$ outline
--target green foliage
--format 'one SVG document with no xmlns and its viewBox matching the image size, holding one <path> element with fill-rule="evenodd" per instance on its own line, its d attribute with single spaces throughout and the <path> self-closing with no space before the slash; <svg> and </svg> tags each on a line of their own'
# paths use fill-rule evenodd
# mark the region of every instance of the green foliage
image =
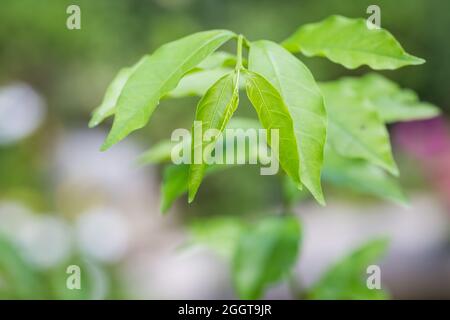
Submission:
<svg viewBox="0 0 450 320">
<path fill-rule="evenodd" d="M 321 185 L 325 141 L 341 157 L 356 160 L 362 160 L 386 170 L 393 175 L 398 175 L 398 169 L 394 160 L 385 123 L 431 117 L 438 114 L 438 109 L 428 104 L 420 102 L 417 96 L 409 90 L 401 89 L 394 83 L 378 75 L 370 75 L 359 78 L 346 78 L 317 85 L 311 73 L 301 61 L 275 42 L 263 40 L 252 42 L 225 29 L 197 33 L 162 46 L 153 54 L 145 57 L 133 67 L 122 70 L 111 85 L 101 106 L 95 112 L 90 125 L 96 125 L 106 117 L 115 114 L 113 126 L 103 147 L 104 150 L 146 124 L 160 99 L 199 95 L 203 96 L 197 108 L 196 120 L 201 120 L 203 132 L 209 129 L 223 130 L 238 106 L 239 90 L 244 82 L 250 102 L 255 108 L 263 128 L 280 130 L 279 149 L 275 151 L 282 168 L 300 189 L 304 184 L 320 204 L 325 203 Z M 308 56 L 321 55 L 352 69 L 365 63 L 374 69 L 393 69 L 410 64 L 417 64 L 424 61 L 406 53 L 391 34 L 384 30 L 368 28 L 364 19 L 351 19 L 337 16 L 333 16 L 319 23 L 303 26 L 282 45 L 294 52 L 299 51 Z M 191 165 L 189 176 L 189 201 L 193 200 L 204 175 L 205 167 L 203 156 L 199 163 Z M 236 38 L 238 46 L 236 55 L 216 50 L 231 38 Z M 192 147 L 205 151 L 205 157 L 212 153 L 218 136 Z M 140 159 L 145 163 L 158 161 L 157 153 L 169 148 L 170 144 L 165 144 Z M 248 59 L 242 56 L 243 46 L 249 49 Z M 269 129 L 267 143 L 272 145 Z M 239 78 L 241 72 L 244 76 L 242 83 Z"/>
<path fill-rule="evenodd" d="M 131 75 L 125 84 L 117 102 L 114 121 L 111 131 L 102 149 L 105 150 L 124 138 L 133 131 L 145 126 L 161 98 L 176 87 L 181 78 L 222 45 L 233 37 L 234 33 L 224 30 L 217 30 L 197 33 L 167 44 L 160 48 L 150 56 L 145 57 Z"/>
<path fill-rule="evenodd" d="M 147 58 L 144 57 L 135 65 L 131 67 L 121 69 L 108 87 L 103 100 L 100 106 L 95 110 L 89 123 L 89 127 L 94 127 L 101 123 L 105 119 L 115 113 L 116 105 L 124 87 L 131 75 L 140 65 Z"/>
<path fill-rule="evenodd" d="M 423 64 L 424 60 L 413 56 L 405 52 L 402 47 L 388 31 L 381 29 L 368 29 L 366 19 L 351 19 L 344 17 L 335 15 L 321 22 L 303 26 L 290 37 L 283 42 L 283 45 L 292 52 L 301 52 L 307 56 L 323 56 L 350 69 L 355 69 L 362 65 L 367 65 L 375 70 L 396 69 L 405 66 Z"/>
<path fill-rule="evenodd" d="M 345 78 L 318 84 L 309 70 L 293 53 L 299 52 L 307 56 L 321 56 L 351 69 L 366 65 L 375 70 L 400 68 L 404 66 L 421 64 L 425 61 L 407 53 L 387 30 L 368 28 L 365 20 L 333 16 L 321 22 L 304 26 L 280 45 L 266 40 L 252 41 L 226 30 L 200 32 L 162 46 L 151 55 L 145 57 L 133 67 L 121 70 L 108 89 L 102 105 L 94 112 L 90 125 L 96 125 L 109 115 L 114 115 L 113 126 L 102 148 L 107 149 L 134 131 L 146 125 L 160 100 L 190 96 L 201 96 L 194 119 L 201 122 L 203 139 L 195 144 L 190 141 L 183 141 L 193 157 L 197 147 L 202 158 L 193 164 L 168 165 L 164 170 L 161 192 L 161 211 L 166 212 L 177 198 L 189 191 L 189 203 L 193 200 L 204 177 L 232 166 L 228 165 L 207 165 L 206 159 L 215 152 L 225 128 L 267 128 L 267 144 L 277 156 L 283 171 L 283 209 L 290 209 L 293 204 L 311 193 L 320 204 L 325 204 L 321 181 L 401 203 L 406 201 L 396 179 L 399 171 L 393 157 L 386 123 L 428 118 L 439 114 L 438 108 L 422 102 L 414 92 L 400 87 L 381 75 L 371 74 L 356 78 Z M 261 298 L 268 287 L 281 280 L 292 270 L 297 258 L 301 234 L 298 219 L 288 214 L 281 217 L 265 218 L 250 225 L 237 218 L 222 218 L 198 221 L 191 226 L 191 244 L 204 244 L 216 251 L 230 262 L 234 284 L 238 296 L 245 299 Z M 310 298 L 327 299 L 350 298 L 354 299 L 385 298 L 386 294 L 382 291 L 367 289 L 363 276 L 368 265 L 378 259 L 388 244 L 384 240 L 377 240 L 364 246 L 331 268 L 307 293 Z M 161 141 L 139 158 L 140 163 L 169 163 L 174 145 L 171 141 Z M 260 120 L 231 118 L 238 107 L 240 90 L 244 88 Z M 216 50 L 231 38 L 237 41 L 236 55 Z M 263 150 L 236 150 L 260 159 Z M 209 129 L 216 129 L 214 136 L 205 141 L 205 132 Z M 270 129 L 278 129 L 279 140 L 275 140 Z M 248 59 L 242 55 L 245 48 L 248 52 Z"/>
<path fill-rule="evenodd" d="M 366 284 L 367 275 L 366 271 L 368 266 L 373 264 L 380 259 L 387 249 L 388 243 L 387 239 L 377 239 L 369 242 L 362 246 L 346 257 L 339 261 L 328 269 L 321 278 L 309 291 L 308 297 L 312 299 L 325 299 L 329 300 L 346 299 L 356 299 L 360 300 L 373 299 L 388 299 L 388 294 L 381 289 L 369 289 Z"/>
</svg>

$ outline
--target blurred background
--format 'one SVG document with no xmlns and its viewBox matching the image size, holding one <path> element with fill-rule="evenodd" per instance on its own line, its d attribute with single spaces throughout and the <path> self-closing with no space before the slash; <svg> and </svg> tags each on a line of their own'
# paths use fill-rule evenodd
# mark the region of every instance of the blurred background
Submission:
<svg viewBox="0 0 450 320">
<path fill-rule="evenodd" d="M 165 217 L 159 213 L 161 168 L 157 166 L 140 167 L 135 164 L 136 157 L 158 140 L 168 138 L 173 129 L 192 125 L 196 102 L 195 97 L 162 102 L 148 126 L 103 154 L 99 150 L 111 122 L 94 129 L 86 128 L 91 112 L 101 101 L 106 88 L 120 68 L 134 64 L 142 55 L 149 53 L 162 44 L 194 32 L 210 29 L 225 28 L 244 34 L 251 40 L 264 38 L 280 42 L 303 24 L 318 21 L 332 14 L 339 14 L 351 17 L 367 17 L 366 8 L 373 3 L 381 6 L 381 26 L 391 31 L 408 52 L 427 60 L 426 64 L 383 73 L 403 86 L 416 90 L 421 98 L 440 107 L 444 114 L 436 119 L 397 124 L 390 127 L 395 154 L 401 171 L 401 183 L 410 200 L 410 205 L 406 207 L 332 188 L 324 188 L 328 206 L 323 209 L 310 199 L 300 202 L 294 211 L 303 217 L 304 238 L 302 252 L 296 270 L 305 285 L 311 284 L 328 265 L 366 240 L 378 235 L 388 235 L 392 240 L 390 250 L 382 265 L 382 281 L 394 298 L 450 298 L 450 135 L 448 121 L 450 106 L 449 80 L 450 68 L 450 43 L 448 39 L 450 2 L 437 0 L 358 1 L 326 0 L 227 0 L 79 0 L 2 0 L 0 7 L 0 298 L 62 299 L 66 298 L 209 299 L 234 297 L 227 265 L 207 250 L 197 249 L 181 250 L 187 238 L 186 224 L 198 217 L 228 215 L 265 215 L 281 201 L 281 187 L 276 177 L 260 176 L 256 167 L 235 168 L 206 180 L 194 204 L 189 206 L 183 197 Z M 364 67 L 352 72 L 320 58 L 302 58 L 319 81 L 332 80 L 344 75 L 358 75 L 370 71 Z M 66 290 L 66 268 L 74 263 L 83 269 L 83 290 Z M 81 30 L 68 30 L 66 9 L 72 3 L 81 7 Z M 280 284 L 269 291 L 267 298 L 290 298 L 287 284 Z"/>
</svg>

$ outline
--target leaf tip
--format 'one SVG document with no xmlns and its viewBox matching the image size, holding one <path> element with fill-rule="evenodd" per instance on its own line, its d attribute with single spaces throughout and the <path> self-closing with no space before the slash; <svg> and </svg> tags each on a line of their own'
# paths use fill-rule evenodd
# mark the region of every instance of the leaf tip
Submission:
<svg viewBox="0 0 450 320">
<path fill-rule="evenodd" d="M 100 148 L 100 152 L 101 151 L 103 152 L 108 150 L 112 145 L 107 139 L 102 145 Z"/>
<path fill-rule="evenodd" d="M 389 172 L 396 177 L 399 177 L 400 176 L 400 172 L 397 166 L 395 165 L 391 167 L 390 166 Z"/>
<path fill-rule="evenodd" d="M 193 185 L 189 185 L 188 190 L 188 204 L 191 204 L 195 199 L 197 193 L 198 187 L 197 185 L 197 187 Z"/>
<path fill-rule="evenodd" d="M 170 204 L 164 201 L 162 201 L 160 207 L 160 214 L 162 215 L 166 215 L 169 208 L 170 208 Z"/>
<path fill-rule="evenodd" d="M 190 204 L 195 200 L 195 196 L 196 194 L 189 193 L 188 199 L 188 203 Z"/>
<path fill-rule="evenodd" d="M 115 144 L 123 139 L 124 138 L 117 138 L 117 136 L 114 131 L 114 124 L 113 127 L 106 138 L 105 141 L 101 147 L 100 151 L 105 151 L 112 147 Z M 113 134 L 114 132 L 114 136 Z"/>
<path fill-rule="evenodd" d="M 89 121 L 88 126 L 89 128 L 93 128 L 97 126 L 99 123 L 99 121 L 94 117 Z"/>
<path fill-rule="evenodd" d="M 414 57 L 415 59 L 414 58 L 415 63 L 413 64 L 417 65 L 421 65 L 426 63 L 426 60 L 422 58 Z"/>
<path fill-rule="evenodd" d="M 324 195 L 319 195 L 321 196 L 315 196 L 316 201 L 323 207 L 325 207 L 327 205 L 325 200 L 323 196 Z"/>
</svg>

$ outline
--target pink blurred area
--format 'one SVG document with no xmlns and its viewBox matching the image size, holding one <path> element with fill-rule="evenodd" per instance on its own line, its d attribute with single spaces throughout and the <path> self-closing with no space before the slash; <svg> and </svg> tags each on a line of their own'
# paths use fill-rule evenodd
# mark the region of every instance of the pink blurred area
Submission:
<svg viewBox="0 0 450 320">
<path fill-rule="evenodd" d="M 450 210 L 450 128 L 448 123 L 444 117 L 438 117 L 433 119 L 396 124 L 393 131 L 394 135 L 394 140 L 399 146 L 403 150 L 417 159 L 429 182 L 437 191 Z"/>
</svg>

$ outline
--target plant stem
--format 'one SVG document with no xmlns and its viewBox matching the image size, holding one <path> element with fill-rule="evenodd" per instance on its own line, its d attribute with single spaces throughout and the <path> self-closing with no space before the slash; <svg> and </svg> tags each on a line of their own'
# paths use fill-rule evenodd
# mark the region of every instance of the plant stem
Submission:
<svg viewBox="0 0 450 320">
<path fill-rule="evenodd" d="M 235 69 L 235 89 L 234 89 L 238 94 L 239 89 L 240 77 L 240 72 L 243 67 L 242 60 L 242 47 L 244 38 L 243 35 L 240 34 L 238 37 L 237 42 L 237 59 Z"/>
<path fill-rule="evenodd" d="M 242 34 L 241 33 L 238 37 L 237 42 L 237 55 L 236 70 L 240 70 L 243 66 L 242 63 L 242 50 L 243 42 L 244 38 Z"/>
</svg>

